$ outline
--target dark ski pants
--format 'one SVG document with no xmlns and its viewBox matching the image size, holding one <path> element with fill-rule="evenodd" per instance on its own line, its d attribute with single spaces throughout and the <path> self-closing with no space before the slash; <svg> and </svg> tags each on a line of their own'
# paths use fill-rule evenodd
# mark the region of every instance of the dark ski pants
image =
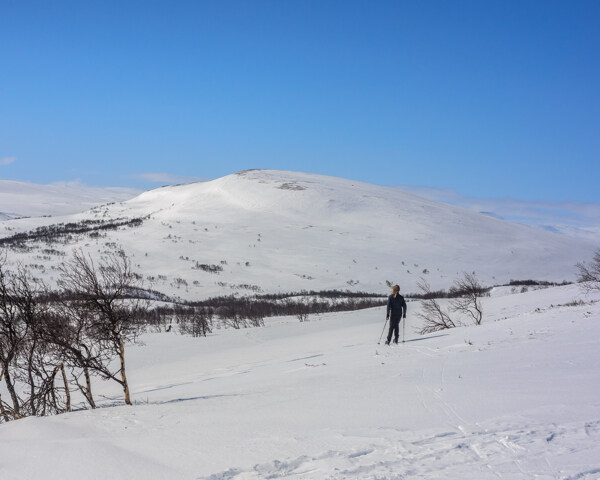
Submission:
<svg viewBox="0 0 600 480">
<path fill-rule="evenodd" d="M 398 343 L 399 335 L 399 326 L 401 318 L 401 316 L 391 316 L 390 319 L 390 323 L 389 330 L 387 338 L 387 343 L 390 343 L 393 335 L 395 343 Z"/>
</svg>

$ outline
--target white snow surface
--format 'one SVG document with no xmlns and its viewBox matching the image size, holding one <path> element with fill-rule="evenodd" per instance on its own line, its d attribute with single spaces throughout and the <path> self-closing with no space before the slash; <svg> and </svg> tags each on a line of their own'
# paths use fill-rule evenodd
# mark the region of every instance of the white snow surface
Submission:
<svg viewBox="0 0 600 480">
<path fill-rule="evenodd" d="M 62 182 L 44 185 L 25 182 L 6 180 L 0 180 L 0 221 L 22 217 L 32 217 L 66 215 L 81 212 L 96 206 L 112 202 L 127 200 L 139 194 L 138 190 L 128 188 L 110 187 L 92 187 L 76 182 Z"/>
<path fill-rule="evenodd" d="M 575 279 L 575 263 L 591 258 L 596 244 L 495 218 L 459 207 L 438 203 L 389 187 L 383 187 L 338 178 L 293 172 L 259 170 L 242 172 L 211 181 L 156 189 L 125 202 L 96 208 L 80 214 L 62 217 L 12 220 L 0 223 L 0 235 L 6 237 L 45 225 L 93 220 L 145 218 L 141 226 L 103 232 L 99 238 L 75 236 L 67 244 L 53 243 L 50 248 L 69 254 L 73 248 L 80 247 L 94 255 L 122 247 L 132 259 L 136 270 L 143 274 L 149 286 L 164 293 L 187 299 L 198 299 L 216 295 L 332 289 L 377 292 L 387 292 L 386 280 L 400 284 L 404 292 L 414 292 L 420 277 L 426 278 L 433 288 L 448 288 L 463 271 L 476 272 L 483 283 L 490 285 L 525 279 L 558 281 Z M 9 262 L 34 265 L 36 275 L 53 283 L 56 267 L 68 257 L 40 252 L 48 246 L 39 242 L 28 242 L 33 251 L 10 251 Z M 218 274 L 199 270 L 196 265 L 216 265 L 223 269 Z"/>
<path fill-rule="evenodd" d="M 574 285 L 513 294 L 501 288 L 484 300 L 485 318 L 482 326 L 466 326 L 421 337 L 416 333 L 418 302 L 409 302 L 405 344 L 389 347 L 377 344 L 386 313 L 383 308 L 314 317 L 303 324 L 292 318 L 271 319 L 263 329 L 219 330 L 205 338 L 194 339 L 171 332 L 143 335 L 143 344 L 127 347 L 128 370 L 135 406 L 123 406 L 118 389 L 107 383 L 95 382 L 96 396 L 105 396 L 100 408 L 43 418 L 28 418 L 0 425 L 0 476 L 1 480 L 208 479 L 380 479 L 491 479 L 590 480 L 600 478 L 600 302 L 600 295 L 584 297 Z M 585 304 L 567 305 L 580 298 Z"/>
<path fill-rule="evenodd" d="M 443 189 L 427 187 L 402 185 L 398 187 L 402 190 L 411 193 L 436 201 L 464 207 L 493 216 L 532 226 L 554 232 L 591 240 L 596 242 L 600 241 L 600 204 L 569 201 L 559 202 L 555 201 L 523 200 L 505 197 L 501 198 L 481 198 L 462 195 L 451 189 Z"/>
</svg>

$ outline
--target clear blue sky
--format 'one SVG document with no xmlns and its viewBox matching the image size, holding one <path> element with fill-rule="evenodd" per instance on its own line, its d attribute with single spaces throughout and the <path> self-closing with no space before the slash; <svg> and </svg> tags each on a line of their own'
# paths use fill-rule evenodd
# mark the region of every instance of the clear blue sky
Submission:
<svg viewBox="0 0 600 480">
<path fill-rule="evenodd" d="M 54 1 L 0 0 L 0 178 L 44 183 L 77 179 L 92 185 L 149 187 L 157 185 L 139 176 L 148 173 L 165 173 L 187 177 L 214 178 L 247 168 L 271 168 L 321 173 L 387 185 L 404 184 L 454 188 L 464 195 L 600 202 L 600 2 L 596 1 L 306 1 Z"/>
</svg>

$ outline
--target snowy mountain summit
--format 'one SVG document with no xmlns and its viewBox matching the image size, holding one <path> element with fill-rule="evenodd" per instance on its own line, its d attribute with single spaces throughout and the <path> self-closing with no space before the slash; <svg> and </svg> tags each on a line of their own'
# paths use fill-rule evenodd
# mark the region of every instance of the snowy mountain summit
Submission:
<svg viewBox="0 0 600 480">
<path fill-rule="evenodd" d="M 405 292 L 414 291 L 421 276 L 435 288 L 447 288 L 461 271 L 475 272 L 485 284 L 496 284 L 515 279 L 530 279 L 558 281 L 574 279 L 574 263 L 590 258 L 594 244 L 494 218 L 457 207 L 434 202 L 391 188 L 320 175 L 268 170 L 249 170 L 207 182 L 165 187 L 146 192 L 128 201 L 93 209 L 84 213 L 65 217 L 14 220 L 0 224 L 5 238 L 56 224 L 83 223 L 89 232 L 66 237 L 52 249 L 68 252 L 74 247 L 81 247 L 95 254 L 120 246 L 132 257 L 137 270 L 149 279 L 156 290 L 186 298 L 238 293 L 334 289 L 387 292 L 386 281 L 399 283 Z M 34 238 L 26 241 L 35 250 L 47 249 L 41 240 Z M 63 260 L 64 254 L 49 259 L 46 268 Z M 116 224 L 116 229 L 94 230 L 107 222 Z M 29 253 L 11 256 L 31 258 Z"/>
</svg>

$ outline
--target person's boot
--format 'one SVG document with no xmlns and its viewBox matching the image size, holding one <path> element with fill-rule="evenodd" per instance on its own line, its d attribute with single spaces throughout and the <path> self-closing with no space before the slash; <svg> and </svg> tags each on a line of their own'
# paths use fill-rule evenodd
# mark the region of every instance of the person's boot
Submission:
<svg viewBox="0 0 600 480">
<path fill-rule="evenodd" d="M 390 340 L 386 340 L 385 345 L 390 345 Z"/>
</svg>

